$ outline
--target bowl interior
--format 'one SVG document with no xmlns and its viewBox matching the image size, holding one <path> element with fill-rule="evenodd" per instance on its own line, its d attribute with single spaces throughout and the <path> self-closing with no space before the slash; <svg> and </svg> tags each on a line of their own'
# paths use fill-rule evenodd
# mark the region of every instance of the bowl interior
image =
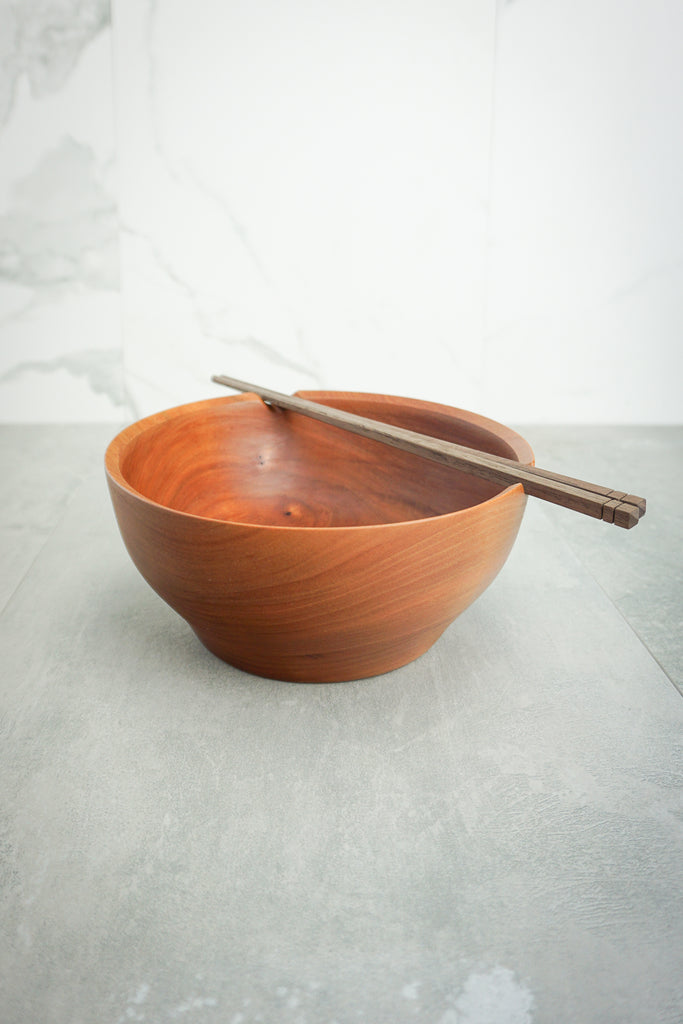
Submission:
<svg viewBox="0 0 683 1024">
<path fill-rule="evenodd" d="M 178 408 L 144 422 L 120 449 L 118 469 L 127 485 L 148 499 L 181 512 L 226 521 L 285 527 L 328 527 L 369 525 L 413 520 L 451 512 L 486 501 L 504 488 L 296 414 L 270 408 L 252 395 L 236 399 L 217 399 Z M 476 416 L 425 403 L 383 396 L 309 392 L 303 396 L 359 414 L 521 461 L 532 461 L 532 455 L 522 438 L 501 426 Z"/>
</svg>

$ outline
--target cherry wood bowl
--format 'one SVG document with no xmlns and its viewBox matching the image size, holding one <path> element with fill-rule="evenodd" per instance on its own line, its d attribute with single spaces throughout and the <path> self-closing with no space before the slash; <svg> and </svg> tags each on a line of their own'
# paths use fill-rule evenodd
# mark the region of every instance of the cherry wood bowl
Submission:
<svg viewBox="0 0 683 1024">
<path fill-rule="evenodd" d="M 275 409 L 248 393 L 181 406 L 150 416 L 122 430 L 105 453 L 108 483 L 120 531 L 134 564 L 153 589 L 188 622 L 204 645 L 217 656 L 249 673 L 289 681 L 326 682 L 365 678 L 400 667 L 424 653 L 454 619 L 478 597 L 500 571 L 515 540 L 527 499 L 520 484 L 504 488 L 297 414 Z M 473 413 L 429 402 L 383 395 L 324 391 L 298 393 L 305 398 L 531 464 L 534 456 L 527 442 L 509 428 Z"/>
</svg>

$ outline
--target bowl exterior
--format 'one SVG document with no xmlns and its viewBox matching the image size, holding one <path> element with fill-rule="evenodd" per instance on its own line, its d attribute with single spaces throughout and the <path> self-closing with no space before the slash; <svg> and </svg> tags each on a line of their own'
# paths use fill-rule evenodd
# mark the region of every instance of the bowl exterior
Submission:
<svg viewBox="0 0 683 1024">
<path fill-rule="evenodd" d="M 521 485 L 514 485 L 477 504 L 444 514 L 407 521 L 354 526 L 312 527 L 258 525 L 203 517 L 172 509 L 143 496 L 130 485 L 122 470 L 128 448 L 145 431 L 180 414 L 204 415 L 214 403 L 254 402 L 255 396 L 239 395 L 167 410 L 127 428 L 112 441 L 106 453 L 107 479 L 115 514 L 125 545 L 137 569 L 156 592 L 188 622 L 204 645 L 220 658 L 255 675 L 300 682 L 334 682 L 374 676 L 402 666 L 426 652 L 450 623 L 484 591 L 503 566 L 518 532 L 527 499 Z M 503 426 L 472 413 L 409 399 L 369 396 L 406 404 L 428 416 L 454 418 L 467 430 L 494 430 L 522 462 L 533 462 L 533 454 L 523 438 Z M 342 392 L 312 393 L 309 397 L 332 404 Z"/>
<path fill-rule="evenodd" d="M 262 527 L 199 519 L 158 506 L 131 492 L 110 476 L 109 487 L 120 531 L 134 564 L 153 589 L 189 623 L 205 646 L 224 661 L 253 674 L 290 681 L 329 682 L 369 677 L 400 667 L 426 652 L 453 620 L 481 594 L 503 566 L 519 529 L 526 500 L 521 485 L 509 488 L 484 504 L 435 518 L 380 526 L 308 529 Z"/>
</svg>

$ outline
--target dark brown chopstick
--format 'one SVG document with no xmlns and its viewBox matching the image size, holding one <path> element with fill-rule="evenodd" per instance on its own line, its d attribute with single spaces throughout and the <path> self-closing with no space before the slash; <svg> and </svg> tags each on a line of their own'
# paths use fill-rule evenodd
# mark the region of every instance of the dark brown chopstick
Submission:
<svg viewBox="0 0 683 1024">
<path fill-rule="evenodd" d="M 508 486 L 520 482 L 525 493 L 627 529 L 634 527 L 646 512 L 646 502 L 644 498 L 523 464 L 498 456 L 340 410 L 291 395 L 287 395 L 224 375 L 214 375 L 212 381 L 242 392 L 254 393 L 270 404 L 306 415 L 320 421 L 378 441 L 493 482 Z"/>
</svg>

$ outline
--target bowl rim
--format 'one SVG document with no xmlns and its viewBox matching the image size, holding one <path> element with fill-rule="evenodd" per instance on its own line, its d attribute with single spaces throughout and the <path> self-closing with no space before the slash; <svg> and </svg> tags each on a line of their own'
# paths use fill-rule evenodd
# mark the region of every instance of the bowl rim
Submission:
<svg viewBox="0 0 683 1024">
<path fill-rule="evenodd" d="M 258 395 L 248 392 L 233 395 L 219 396 L 173 406 L 145 416 L 122 428 L 109 443 L 105 452 L 105 469 L 108 480 L 144 504 L 162 510 L 166 514 L 203 523 L 257 530 L 308 532 L 312 533 L 369 530 L 386 530 L 425 522 L 434 523 L 448 521 L 509 498 L 513 493 L 524 493 L 521 483 L 509 485 L 483 501 L 444 513 L 383 523 L 312 526 L 293 524 L 268 524 L 204 516 L 174 508 L 151 499 L 132 486 L 122 473 L 120 461 L 131 441 L 163 422 L 213 405 L 236 404 L 255 402 L 265 404 Z M 495 420 L 462 408 L 420 399 L 370 392 L 317 389 L 294 391 L 297 396 L 315 401 L 334 396 L 340 398 L 378 398 L 384 401 L 413 405 L 425 410 L 450 415 L 456 413 L 465 421 L 489 431 L 513 448 L 521 465 L 535 465 L 533 450 L 526 439 L 515 430 Z"/>
</svg>

